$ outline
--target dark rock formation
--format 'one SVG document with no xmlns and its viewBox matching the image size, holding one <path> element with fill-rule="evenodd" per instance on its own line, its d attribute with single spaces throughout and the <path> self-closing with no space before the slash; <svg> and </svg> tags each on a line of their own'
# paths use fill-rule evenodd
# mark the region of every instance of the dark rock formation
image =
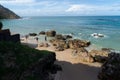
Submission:
<svg viewBox="0 0 120 80">
<path fill-rule="evenodd" d="M 29 33 L 29 36 L 37 36 L 37 34 L 35 33 Z"/>
<path fill-rule="evenodd" d="M 55 37 L 56 33 L 56 31 L 52 30 L 51 31 L 47 31 L 46 34 L 46 36 L 51 37 Z"/>
<path fill-rule="evenodd" d="M 108 56 L 108 57 L 107 61 L 103 64 L 101 70 L 98 75 L 99 80 L 120 80 L 120 53 L 111 52 Z"/>
<path fill-rule="evenodd" d="M 20 42 L 20 35 L 18 34 L 11 35 L 10 30 L 8 29 L 4 29 L 6 30 L 0 30 L 0 41 L 7 41 L 16 42 Z"/>
<path fill-rule="evenodd" d="M 42 31 L 38 34 L 42 35 L 45 35 L 45 31 Z"/>
<path fill-rule="evenodd" d="M 73 37 L 70 35 L 64 35 L 65 40 L 66 39 L 69 39 Z"/>
<path fill-rule="evenodd" d="M 68 35 L 56 34 L 55 39 L 64 40 L 66 40 L 72 38 L 72 36 Z"/>
<path fill-rule="evenodd" d="M 16 19 L 20 18 L 20 17 L 10 10 L 6 8 L 1 5 L 0 6 L 0 19 Z"/>
</svg>

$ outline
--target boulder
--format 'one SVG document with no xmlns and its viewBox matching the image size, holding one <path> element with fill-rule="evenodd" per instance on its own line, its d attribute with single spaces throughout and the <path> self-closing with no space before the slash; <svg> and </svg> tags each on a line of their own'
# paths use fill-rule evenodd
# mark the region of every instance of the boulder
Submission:
<svg viewBox="0 0 120 80">
<path fill-rule="evenodd" d="M 37 34 L 35 33 L 29 33 L 29 36 L 37 36 Z"/>
<path fill-rule="evenodd" d="M 75 40 L 69 40 L 68 43 L 69 47 L 73 49 L 76 48 L 87 47 L 91 44 L 90 41 L 81 40 L 77 39 L 73 39 Z"/>
<path fill-rule="evenodd" d="M 38 43 L 38 47 L 44 47 L 44 43 L 40 43 L 39 45 Z"/>
<path fill-rule="evenodd" d="M 49 44 L 48 43 L 44 43 L 44 47 L 49 47 Z"/>
<path fill-rule="evenodd" d="M 74 49 L 72 52 L 72 54 L 77 56 L 78 59 L 84 62 L 91 62 L 89 63 L 94 62 L 94 59 L 93 58 L 88 52 L 85 48 L 76 48 L 78 49 Z"/>
<path fill-rule="evenodd" d="M 65 40 L 64 36 L 60 34 L 57 34 L 55 37 L 55 39 L 61 40 Z"/>
<path fill-rule="evenodd" d="M 120 53 L 112 52 L 108 55 L 108 57 L 107 61 L 103 64 L 100 71 L 98 75 L 99 80 L 120 80 Z"/>
<path fill-rule="evenodd" d="M 54 30 L 50 30 L 52 31 L 47 31 L 46 34 L 46 36 L 51 37 L 55 37 L 56 33 L 56 31 Z"/>
<path fill-rule="evenodd" d="M 99 50 L 92 50 L 88 53 L 94 57 L 95 56 L 99 56 L 108 57 L 108 55 L 109 51 Z"/>
<path fill-rule="evenodd" d="M 38 34 L 42 35 L 45 35 L 45 31 L 42 31 Z"/>
<path fill-rule="evenodd" d="M 56 48 L 55 46 L 55 51 L 64 51 L 64 48 L 61 46 L 57 46 Z"/>
<path fill-rule="evenodd" d="M 94 58 L 94 62 L 98 62 L 103 63 L 108 59 L 108 57 L 96 55 L 92 58 Z"/>
<path fill-rule="evenodd" d="M 109 48 L 103 48 L 100 50 L 110 52 L 115 49 Z"/>
<path fill-rule="evenodd" d="M 65 40 L 66 39 L 69 39 L 73 37 L 70 35 L 64 35 Z"/>
</svg>

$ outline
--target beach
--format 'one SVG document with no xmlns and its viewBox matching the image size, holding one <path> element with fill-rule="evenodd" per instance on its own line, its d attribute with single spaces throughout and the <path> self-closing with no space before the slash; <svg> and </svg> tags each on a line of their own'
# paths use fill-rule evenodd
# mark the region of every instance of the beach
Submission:
<svg viewBox="0 0 120 80">
<path fill-rule="evenodd" d="M 39 50 L 46 50 L 50 51 L 55 52 L 56 56 L 56 60 L 57 59 L 55 63 L 60 65 L 62 67 L 62 71 L 58 71 L 56 75 L 54 75 L 55 79 L 56 80 L 98 80 L 97 76 L 100 69 L 101 65 L 100 63 L 93 63 L 83 62 L 77 58 L 71 54 L 72 50 L 71 49 L 67 49 L 63 51 L 55 51 L 55 48 L 49 43 L 48 42 L 49 46 L 50 47 L 40 47 L 38 46 L 38 42 L 34 39 L 23 39 L 25 40 L 21 41 L 22 43 L 28 45 L 33 48 L 35 48 Z"/>
</svg>

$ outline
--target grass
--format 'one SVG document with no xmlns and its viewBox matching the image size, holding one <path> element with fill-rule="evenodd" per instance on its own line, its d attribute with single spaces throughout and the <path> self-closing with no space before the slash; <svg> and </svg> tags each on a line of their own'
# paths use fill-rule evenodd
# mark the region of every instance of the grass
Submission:
<svg viewBox="0 0 120 80">
<path fill-rule="evenodd" d="M 39 51 L 41 50 L 37 50 L 24 45 L 19 44 L 21 43 L 4 42 L 0 42 L 0 80 L 2 80 L 2 77 L 8 75 L 9 73 L 13 73 L 16 74 L 14 73 L 19 72 L 21 75 L 22 70 L 23 71 L 31 65 L 31 64 L 36 62 L 40 59 L 50 54 L 51 54 L 51 52 L 43 50 Z M 19 78 L 19 75 L 15 76 L 18 78 Z"/>
</svg>

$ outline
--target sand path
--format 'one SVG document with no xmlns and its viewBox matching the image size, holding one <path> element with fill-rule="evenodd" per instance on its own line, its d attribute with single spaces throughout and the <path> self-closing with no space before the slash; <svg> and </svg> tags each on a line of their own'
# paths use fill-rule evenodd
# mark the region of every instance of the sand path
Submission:
<svg viewBox="0 0 120 80">
<path fill-rule="evenodd" d="M 35 43 L 37 42 L 33 41 L 32 40 L 32 44 L 31 41 L 26 42 L 29 43 L 29 46 L 34 47 L 35 47 L 37 48 L 35 49 L 44 50 L 54 51 L 56 53 L 56 57 L 57 61 L 54 63 L 56 63 L 62 66 L 62 71 L 58 71 L 56 75 L 55 76 L 55 80 L 98 80 L 97 77 L 98 71 L 99 73 L 100 67 L 101 65 L 98 63 L 86 63 L 82 62 L 78 59 L 76 59 L 76 56 L 71 55 L 71 51 L 72 51 L 71 49 L 67 49 L 67 50 L 61 52 L 55 51 L 53 46 L 47 47 L 37 47 L 37 45 Z M 34 46 L 33 44 L 34 43 Z"/>
</svg>

